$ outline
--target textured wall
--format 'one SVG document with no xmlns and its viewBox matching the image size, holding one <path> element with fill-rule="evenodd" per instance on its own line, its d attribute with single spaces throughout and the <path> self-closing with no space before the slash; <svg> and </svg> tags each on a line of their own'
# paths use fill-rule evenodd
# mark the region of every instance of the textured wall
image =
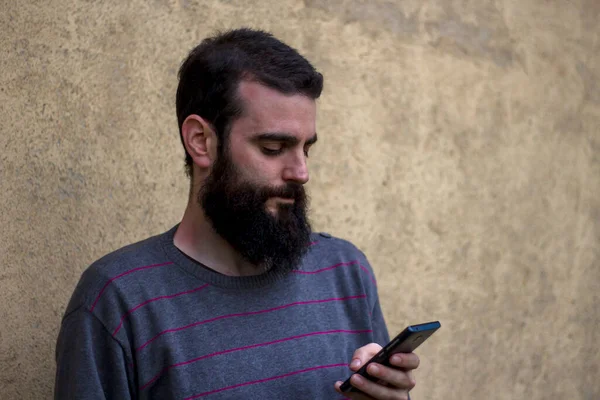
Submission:
<svg viewBox="0 0 600 400">
<path fill-rule="evenodd" d="M 209 32 L 243 24 L 268 29 L 306 54 L 326 75 L 326 89 L 320 103 L 319 144 L 311 155 L 313 220 L 317 228 L 351 239 L 366 251 L 377 273 L 385 313 L 393 333 L 407 324 L 440 318 L 444 328 L 418 351 L 422 358 L 414 399 L 600 399 L 600 154 L 600 3 L 596 0 L 439 0 L 435 1 L 331 0 L 258 1 L 250 7 L 243 0 L 36 1 L 4 1 L 0 1 L 0 386 L 1 399 L 49 399 L 54 371 L 53 351 L 61 314 L 82 270 L 97 258 L 118 247 L 171 227 L 181 217 L 188 192 L 174 112 L 176 69 L 187 51 Z"/>
</svg>

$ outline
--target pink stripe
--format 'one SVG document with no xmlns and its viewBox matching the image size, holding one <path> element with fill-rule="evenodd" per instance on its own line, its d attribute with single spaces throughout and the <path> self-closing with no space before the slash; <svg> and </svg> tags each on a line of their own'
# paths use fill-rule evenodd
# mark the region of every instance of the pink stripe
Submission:
<svg viewBox="0 0 600 400">
<path fill-rule="evenodd" d="M 348 266 L 353 265 L 358 263 L 357 259 L 349 262 L 335 264 L 329 267 L 324 268 L 314 271 L 303 271 L 299 270 L 293 271 L 294 273 L 301 274 L 314 274 L 333 269 L 343 266 Z M 368 275 L 372 282 L 376 285 L 376 282 L 374 278 L 370 272 L 363 265 L 359 265 L 360 268 Z"/>
<path fill-rule="evenodd" d="M 314 241 L 310 243 L 309 242 L 309 246 L 312 246 L 317 244 L 318 242 L 319 241 Z"/>
<path fill-rule="evenodd" d="M 194 289 L 178 293 L 171 295 L 160 296 L 146 301 L 138 305 L 124 313 L 121 318 L 119 324 L 113 333 L 114 337 L 118 332 L 122 326 L 124 320 L 128 315 L 147 304 L 158 300 L 165 299 L 169 299 L 201 290 L 210 285 L 206 284 L 201 286 Z"/>
<path fill-rule="evenodd" d="M 189 400 L 228 390 L 240 387 L 256 384 L 262 383 L 274 380 L 283 378 L 297 374 L 323 369 L 341 367 L 347 367 L 347 364 L 335 364 L 319 366 L 305 369 L 288 373 L 281 375 L 249 382 L 242 383 L 211 391 L 202 393 L 187 398 L 184 400 Z"/>
<path fill-rule="evenodd" d="M 344 263 L 340 263 L 321 269 L 314 271 L 305 271 L 297 270 L 293 271 L 294 273 L 303 274 L 314 274 L 333 269 L 342 266 L 347 266 L 352 265 L 358 263 L 358 260 L 348 262 Z"/>
<path fill-rule="evenodd" d="M 336 301 L 342 301 L 359 298 L 366 298 L 365 294 L 360 295 L 339 298 L 334 298 L 319 300 L 296 302 L 264 310 L 240 313 L 225 315 L 193 323 L 182 327 L 170 329 L 161 332 L 137 348 L 135 349 L 139 351 L 161 336 L 167 333 L 180 331 L 186 329 L 196 326 L 223 319 L 237 317 L 261 314 L 286 308 L 297 305 L 303 305 L 321 303 Z"/>
<path fill-rule="evenodd" d="M 168 366 L 162 370 L 139 389 L 143 390 L 156 380 L 166 372 L 171 369 L 177 367 L 189 364 L 208 358 L 220 355 L 253 348 L 262 347 L 279 343 L 311 336 L 328 334 L 339 333 L 347 333 L 351 334 L 368 333 L 372 332 L 372 330 L 335 330 L 319 332 L 314 332 L 285 338 L 263 343 L 245 346 L 226 350 L 213 353 Z"/>
<path fill-rule="evenodd" d="M 131 273 L 141 270 L 157 267 L 173 264 L 173 262 L 167 262 L 165 263 L 157 264 L 140 267 L 125 272 L 115 277 L 110 279 L 105 285 L 100 292 L 92 305 L 90 311 L 93 311 L 98 301 L 105 290 L 113 281 Z"/>
<path fill-rule="evenodd" d="M 368 269 L 363 266 L 364 265 L 359 265 L 362 270 L 365 271 L 373 283 L 377 286 L 375 279 L 372 275 L 368 270 Z"/>
</svg>

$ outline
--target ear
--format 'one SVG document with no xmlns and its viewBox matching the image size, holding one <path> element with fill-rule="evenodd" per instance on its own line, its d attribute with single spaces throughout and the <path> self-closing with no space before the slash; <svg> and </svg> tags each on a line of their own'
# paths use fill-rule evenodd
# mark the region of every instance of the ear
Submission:
<svg viewBox="0 0 600 400">
<path fill-rule="evenodd" d="M 216 158 L 217 138 L 215 133 L 208 122 L 198 115 L 193 114 L 188 116 L 184 121 L 181 128 L 183 141 L 187 152 L 191 157 L 194 163 L 201 168 L 210 168 L 213 162 Z"/>
</svg>

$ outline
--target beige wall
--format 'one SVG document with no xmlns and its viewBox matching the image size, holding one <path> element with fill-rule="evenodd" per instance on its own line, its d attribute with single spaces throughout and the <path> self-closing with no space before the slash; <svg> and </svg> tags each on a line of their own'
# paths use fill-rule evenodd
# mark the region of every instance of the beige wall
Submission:
<svg viewBox="0 0 600 400">
<path fill-rule="evenodd" d="M 181 217 L 187 193 L 174 110 L 176 71 L 186 52 L 209 32 L 243 24 L 268 29 L 306 54 L 326 76 L 326 88 L 320 104 L 319 143 L 311 157 L 314 226 L 354 241 L 368 254 L 378 277 L 384 309 L 392 333 L 408 324 L 440 319 L 444 328 L 418 351 L 422 359 L 414 399 L 600 399 L 600 3 L 596 0 L 440 0 L 434 1 L 334 0 L 244 1 L 240 0 L 28 1 L 0 1 L 0 398 L 5 399 L 38 399 L 51 397 L 54 369 L 54 347 L 61 314 L 82 270 L 97 258 L 118 247 L 170 228 Z"/>
</svg>

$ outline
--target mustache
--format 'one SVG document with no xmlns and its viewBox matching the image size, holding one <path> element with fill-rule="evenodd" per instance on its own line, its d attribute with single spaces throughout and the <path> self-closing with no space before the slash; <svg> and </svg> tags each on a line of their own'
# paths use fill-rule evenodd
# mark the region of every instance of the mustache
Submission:
<svg viewBox="0 0 600 400">
<path fill-rule="evenodd" d="M 258 190 L 258 195 L 261 200 L 266 201 L 272 197 L 277 197 L 293 199 L 296 201 L 301 201 L 306 199 L 306 193 L 303 185 L 295 183 L 288 183 L 279 187 L 263 187 Z"/>
</svg>

